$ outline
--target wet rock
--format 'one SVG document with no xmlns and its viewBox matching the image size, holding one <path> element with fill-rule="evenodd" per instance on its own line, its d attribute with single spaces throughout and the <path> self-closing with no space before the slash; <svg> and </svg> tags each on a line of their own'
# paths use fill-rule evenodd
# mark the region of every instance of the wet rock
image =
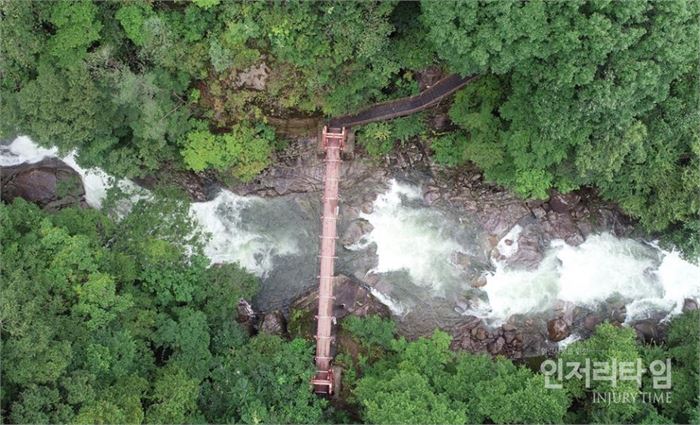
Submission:
<svg viewBox="0 0 700 425">
<path fill-rule="evenodd" d="M 538 219 L 542 219 L 547 215 L 547 211 L 545 211 L 545 209 L 541 207 L 537 207 L 532 210 L 533 215 Z"/>
<path fill-rule="evenodd" d="M 510 331 L 514 331 L 518 328 L 517 327 L 515 324 L 508 322 L 502 325 L 502 329 L 506 332 Z"/>
<path fill-rule="evenodd" d="M 544 255 L 545 247 L 541 235 L 534 226 L 527 226 L 521 233 L 518 239 L 518 250 L 505 261 L 510 267 L 529 269 L 528 270 L 536 269 L 540 263 Z"/>
<path fill-rule="evenodd" d="M 372 211 L 374 211 L 374 203 L 373 201 L 369 201 L 364 203 L 360 206 L 360 209 L 363 213 L 368 214 L 372 214 Z"/>
<path fill-rule="evenodd" d="M 367 220 L 361 219 L 357 219 L 352 221 L 346 230 L 341 238 L 342 245 L 347 246 L 352 245 L 360 241 L 362 238 L 373 230 L 373 226 Z"/>
<path fill-rule="evenodd" d="M 485 340 L 488 336 L 489 335 L 488 330 L 481 326 L 480 326 L 471 330 L 471 335 L 477 339 L 478 340 Z"/>
<path fill-rule="evenodd" d="M 643 320 L 634 324 L 634 329 L 637 333 L 637 338 L 647 343 L 659 341 L 659 337 L 660 333 L 656 326 L 656 324 L 648 320 Z"/>
<path fill-rule="evenodd" d="M 686 298 L 684 301 L 682 311 L 686 312 L 694 310 L 698 310 L 699 306 L 697 300 L 689 298 Z"/>
<path fill-rule="evenodd" d="M 244 299 L 240 299 L 237 305 L 237 309 L 236 310 L 237 314 L 236 321 L 240 324 L 245 328 L 249 335 L 252 335 L 254 332 L 256 320 L 256 314 L 253 309 L 251 305 Z"/>
<path fill-rule="evenodd" d="M 339 320 L 349 315 L 361 316 L 374 315 L 379 315 L 385 317 L 389 317 L 390 313 L 389 309 L 371 294 L 368 288 L 360 284 L 347 276 L 337 275 L 334 281 L 334 294 L 335 298 L 333 314 Z M 292 303 L 291 309 L 295 310 L 314 311 L 318 305 L 318 291 L 315 287 L 313 291 L 299 298 Z"/>
<path fill-rule="evenodd" d="M 626 318 L 626 307 L 624 303 L 620 302 L 609 306 L 609 319 L 611 322 L 624 323 Z"/>
<path fill-rule="evenodd" d="M 496 201 L 492 203 L 484 202 L 481 203 L 481 215 L 486 216 L 481 222 L 486 231 L 492 234 L 499 235 L 504 234 L 523 218 L 529 214 L 529 210 L 523 202 L 514 200 L 512 201 Z"/>
<path fill-rule="evenodd" d="M 561 213 L 567 213 L 574 209 L 578 204 L 581 200 L 581 198 L 578 194 L 574 193 L 563 194 L 553 190 L 550 195 L 549 203 L 550 207 L 554 212 Z"/>
<path fill-rule="evenodd" d="M 577 307 L 574 303 L 566 301 L 558 300 L 553 304 L 553 310 L 556 314 L 558 318 L 564 321 L 567 326 L 571 327 L 574 321 L 574 317 L 578 311 Z"/>
<path fill-rule="evenodd" d="M 459 251 L 454 251 L 450 256 L 450 262 L 457 267 L 463 270 L 468 270 L 472 262 L 470 256 L 464 253 Z"/>
<path fill-rule="evenodd" d="M 470 286 L 474 288 L 480 288 L 484 286 L 488 283 L 487 279 L 485 275 L 481 275 L 470 281 Z"/>
<path fill-rule="evenodd" d="M 503 350 L 506 340 L 502 337 L 498 337 L 495 341 L 489 344 L 488 345 L 488 351 L 493 355 L 499 354 Z"/>
<path fill-rule="evenodd" d="M 556 342 L 560 341 L 564 339 L 570 335 L 570 331 L 569 327 L 564 319 L 559 318 L 550 320 L 547 324 L 548 337 L 551 341 Z"/>
<path fill-rule="evenodd" d="M 587 220 L 577 221 L 577 226 L 579 230 L 579 231 L 584 238 L 584 239 L 593 233 L 593 228 L 592 224 L 588 221 Z"/>
<path fill-rule="evenodd" d="M 423 198 L 424 202 L 428 205 L 431 205 L 439 199 L 440 199 L 441 195 L 439 191 L 435 190 L 424 191 Z"/>
<path fill-rule="evenodd" d="M 583 325 L 586 329 L 590 331 L 594 331 L 595 329 L 602 321 L 600 317 L 596 314 L 592 313 L 586 316 L 583 321 Z"/>
<path fill-rule="evenodd" d="M 237 305 L 237 319 L 238 323 L 243 323 L 255 321 L 256 315 L 250 303 L 244 299 L 240 299 Z"/>
<path fill-rule="evenodd" d="M 583 243 L 584 239 L 576 223 L 569 214 L 554 213 L 554 211 L 550 211 L 547 215 L 546 219 L 543 223 L 543 230 L 547 235 L 549 239 L 564 239 L 567 244 L 575 246 Z"/>
<path fill-rule="evenodd" d="M 80 175 L 63 162 L 54 158 L 48 158 L 33 164 L 23 164 L 7 167 L 0 167 L 1 184 L 0 198 L 6 202 L 12 202 L 15 198 L 19 197 L 36 204 L 43 208 L 51 210 L 58 209 L 65 206 L 86 205 L 84 202 L 85 192 Z"/>
<path fill-rule="evenodd" d="M 265 314 L 263 317 L 259 327 L 259 331 L 266 334 L 282 336 L 286 334 L 286 321 L 283 314 L 279 311 L 275 311 Z"/>
</svg>

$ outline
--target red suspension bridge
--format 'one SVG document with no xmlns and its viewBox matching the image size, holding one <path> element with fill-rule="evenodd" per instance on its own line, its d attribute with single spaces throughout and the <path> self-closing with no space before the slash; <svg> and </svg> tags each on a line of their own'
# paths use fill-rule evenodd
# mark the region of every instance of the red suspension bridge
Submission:
<svg viewBox="0 0 700 425">
<path fill-rule="evenodd" d="M 323 212 L 321 218 L 319 292 L 317 319 L 316 350 L 315 360 L 316 366 L 316 373 L 312 383 L 315 392 L 319 394 L 333 394 L 340 377 L 333 372 L 331 350 L 334 339 L 333 328 L 336 321 L 333 315 L 334 303 L 333 289 L 336 252 L 337 229 L 336 224 L 339 212 L 339 198 L 338 194 L 341 160 L 341 153 L 346 147 L 347 135 L 346 131 L 350 127 L 377 121 L 392 119 L 418 112 L 436 104 L 476 78 L 449 75 L 418 95 L 378 104 L 354 114 L 335 118 L 330 121 L 328 126 L 324 127 L 320 138 L 321 145 L 325 153 L 325 167 L 323 201 Z"/>
<path fill-rule="evenodd" d="M 321 234 L 319 286 L 319 299 L 317 319 L 316 371 L 316 375 L 312 383 L 316 392 L 329 394 L 333 393 L 334 381 L 333 371 L 331 367 L 331 343 L 334 338 L 332 334 L 332 327 L 335 322 L 333 314 L 333 293 L 335 253 L 337 236 L 336 231 L 336 222 L 339 212 L 338 199 L 338 192 L 341 157 L 340 151 L 345 147 L 346 133 L 345 127 L 341 129 L 324 127 L 322 134 L 322 144 L 326 153 L 323 202 L 323 211 L 321 219 Z"/>
</svg>

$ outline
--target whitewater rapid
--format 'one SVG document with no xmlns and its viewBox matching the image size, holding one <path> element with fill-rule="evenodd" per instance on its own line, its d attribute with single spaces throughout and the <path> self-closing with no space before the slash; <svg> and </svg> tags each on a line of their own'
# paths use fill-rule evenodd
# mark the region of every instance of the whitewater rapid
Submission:
<svg viewBox="0 0 700 425">
<path fill-rule="evenodd" d="M 554 240 L 536 270 L 521 270 L 507 267 L 503 262 L 492 260 L 491 271 L 478 270 L 478 259 L 489 256 L 470 224 L 423 204 L 420 186 L 392 180 L 386 191 L 377 196 L 371 212 L 359 215 L 372 225 L 372 230 L 358 243 L 339 250 L 339 255 L 365 255 L 365 251 L 376 247 L 377 263 L 368 273 L 383 276 L 388 287 L 370 289 L 398 315 L 422 306 L 412 296 L 418 292 L 446 299 L 452 294 L 471 294 L 471 308 L 464 314 L 473 314 L 492 322 L 504 321 L 512 315 L 544 312 L 562 301 L 594 309 L 611 299 L 620 299 L 626 304 L 627 321 L 643 319 L 659 311 L 672 315 L 680 312 L 685 298 L 700 298 L 700 267 L 695 263 L 684 261 L 676 251 L 666 251 L 653 244 L 615 237 L 606 233 L 589 236 L 581 245 L 575 247 Z M 268 305 L 290 299 L 302 290 L 315 284 L 318 216 L 313 203 L 290 199 L 267 199 L 238 195 L 222 189 L 212 201 L 191 203 L 191 213 L 210 236 L 204 252 L 215 263 L 238 263 L 265 280 L 261 297 L 268 297 Z M 137 197 L 148 196 L 148 192 L 127 180 L 116 180 L 99 169 L 85 169 L 77 165 L 75 152 L 61 158 L 82 176 L 88 205 L 99 208 L 110 186 L 116 184 Z M 47 157 L 58 157 L 58 150 L 39 147 L 26 137 L 18 137 L 10 145 L 0 146 L 0 165 L 6 166 L 37 162 Z M 507 257 L 517 252 L 520 227 L 516 225 L 496 246 L 500 254 Z M 469 278 L 476 272 L 485 273 L 486 285 L 478 291 L 469 287 Z M 473 296 L 474 291 L 480 292 L 482 296 Z"/>
<path fill-rule="evenodd" d="M 242 219 L 243 214 L 261 216 L 261 211 L 267 207 L 263 199 L 252 197 L 242 197 L 223 189 L 216 198 L 207 202 L 191 203 L 190 211 L 200 225 L 210 236 L 205 247 L 205 253 L 213 263 L 238 263 L 252 273 L 263 278 L 274 268 L 274 257 L 297 254 L 299 248 L 292 234 L 279 227 L 265 234 L 251 227 L 247 220 Z M 81 177 L 85 188 L 86 203 L 92 207 L 99 209 L 107 195 L 107 190 L 115 184 L 128 195 L 131 203 L 149 197 L 149 192 L 127 179 L 116 179 L 98 168 L 85 169 L 77 164 L 75 151 L 61 157 L 57 148 L 41 148 L 28 137 L 20 136 L 8 145 L 0 146 L 0 165 L 5 166 L 39 162 L 45 158 L 59 158 L 78 173 Z M 119 209 L 128 210 L 128 204 Z"/>
<path fill-rule="evenodd" d="M 469 254 L 471 250 L 453 237 L 451 229 L 443 225 L 445 218 L 437 211 L 416 206 L 415 201 L 422 199 L 420 187 L 391 180 L 389 189 L 377 197 L 373 204 L 372 212 L 359 214 L 361 218 L 367 220 L 374 229 L 357 244 L 348 248 L 355 250 L 364 249 L 373 243 L 377 246 L 378 265 L 369 272 L 376 273 L 384 273 L 406 269 L 414 284 L 438 290 L 446 283 L 459 277 L 459 270 L 449 261 L 453 253 Z"/>
<path fill-rule="evenodd" d="M 695 263 L 684 260 L 677 251 L 667 251 L 652 243 L 645 243 L 627 238 L 618 238 L 608 233 L 590 235 L 580 246 L 567 245 L 563 240 L 553 240 L 537 270 L 529 270 L 507 267 L 504 261 L 492 259 L 493 270 L 485 273 L 486 285 L 481 289 L 486 297 L 472 299 L 466 314 L 475 315 L 496 324 L 503 322 L 513 315 L 544 312 L 563 302 L 594 309 L 606 302 L 619 300 L 626 304 L 626 321 L 631 322 L 651 317 L 659 312 L 667 313 L 668 317 L 680 313 L 685 298 L 700 298 L 700 267 Z M 382 273 L 405 270 L 415 284 L 432 289 L 435 295 L 444 296 L 444 284 L 459 275 L 457 268 L 448 260 L 453 252 L 473 254 L 476 247 L 466 245 L 455 237 L 456 233 L 440 224 L 446 219 L 432 209 L 416 207 L 416 200 L 420 199 L 421 188 L 392 180 L 389 189 L 375 200 L 372 213 L 360 215 L 371 223 L 374 230 L 359 243 L 349 248 L 363 249 L 372 244 L 376 244 L 379 265 L 371 272 Z M 516 225 L 498 243 L 496 247 L 501 257 L 510 257 L 519 250 L 518 239 L 523 227 Z M 400 310 L 406 310 L 399 300 L 388 298 Z M 468 290 L 467 282 L 462 280 L 461 290 Z"/>
<path fill-rule="evenodd" d="M 700 294 L 700 267 L 681 258 L 678 252 L 664 250 L 655 245 L 624 238 L 617 238 L 608 233 L 589 236 L 580 246 L 571 246 L 560 240 L 553 240 L 537 270 L 521 270 L 509 268 L 501 263 L 496 262 L 496 270 L 487 276 L 487 283 L 483 288 L 487 295 L 488 305 L 482 308 L 478 315 L 492 319 L 505 319 L 512 315 L 541 312 L 553 307 L 556 302 L 561 301 L 594 309 L 602 303 L 616 298 L 626 302 L 626 321 L 630 322 L 651 317 L 655 312 L 665 312 L 671 315 L 680 313 L 685 298 L 697 298 Z"/>
</svg>

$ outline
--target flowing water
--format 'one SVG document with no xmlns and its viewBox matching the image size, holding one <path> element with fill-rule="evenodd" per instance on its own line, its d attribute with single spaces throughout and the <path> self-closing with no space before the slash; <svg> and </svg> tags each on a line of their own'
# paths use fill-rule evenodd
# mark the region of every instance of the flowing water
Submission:
<svg viewBox="0 0 700 425">
<path fill-rule="evenodd" d="M 656 312 L 680 313 L 685 297 L 700 297 L 700 267 L 682 259 L 677 252 L 664 251 L 656 246 L 629 239 L 617 238 L 607 233 L 589 236 L 584 243 L 575 248 L 559 240 L 553 241 L 538 269 L 532 271 L 508 269 L 500 263 L 496 263 L 496 270 L 488 275 L 487 283 L 483 288 L 489 302 L 474 312 L 480 316 L 495 320 L 503 320 L 514 314 L 523 314 L 540 312 L 552 307 L 556 301 L 563 301 L 594 309 L 604 302 L 618 298 L 627 302 L 627 322 L 649 318 Z"/>
<path fill-rule="evenodd" d="M 505 321 L 510 315 L 542 312 L 552 307 L 559 300 L 594 309 L 609 299 L 622 299 L 627 305 L 627 321 L 644 318 L 658 311 L 673 314 L 680 312 L 684 297 L 700 297 L 700 266 L 684 260 L 675 252 L 667 252 L 654 245 L 628 239 L 619 239 L 605 233 L 591 236 L 580 246 L 572 247 L 561 241 L 553 241 L 538 269 L 529 271 L 507 268 L 501 262 L 490 260 L 485 234 L 459 211 L 440 210 L 423 204 L 419 185 L 391 180 L 388 188 L 379 190 L 371 212 L 360 215 L 374 227 L 372 231 L 356 244 L 338 248 L 337 271 L 371 283 L 372 291 L 399 316 L 420 309 L 429 302 L 441 302 L 452 307 L 459 297 L 469 299 L 469 307 L 464 313 L 477 315 L 493 322 Z M 222 189 L 215 198 L 207 202 L 193 203 L 191 209 L 193 215 L 212 236 L 206 247 L 206 253 L 213 262 L 237 262 L 263 279 L 263 288 L 256 302 L 263 309 L 283 307 L 293 298 L 316 284 L 320 198 L 318 193 L 300 194 L 271 198 L 243 197 Z M 8 146 L 0 146 L 0 165 L 13 165 L 25 162 L 37 162 L 47 156 L 57 156 L 57 150 L 40 148 L 26 137 L 20 137 Z M 92 207 L 98 207 L 113 179 L 99 169 L 83 169 L 76 164 L 74 154 L 61 158 L 81 175 L 86 189 L 86 200 Z M 516 225 L 497 247 L 506 257 L 517 251 L 517 237 L 521 229 Z M 469 282 L 483 273 L 488 283 L 481 289 L 471 289 Z M 124 180 L 117 183 L 141 196 L 147 196 L 131 182 Z M 506 238 L 516 243 L 505 244 Z"/>
</svg>

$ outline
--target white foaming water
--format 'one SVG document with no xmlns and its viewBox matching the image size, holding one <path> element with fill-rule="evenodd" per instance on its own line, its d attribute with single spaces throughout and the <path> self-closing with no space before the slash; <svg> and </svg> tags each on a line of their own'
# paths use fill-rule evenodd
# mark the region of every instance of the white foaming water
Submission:
<svg viewBox="0 0 700 425">
<path fill-rule="evenodd" d="M 421 188 L 391 180 L 389 190 L 377 197 L 373 204 L 373 212 L 359 215 L 373 225 L 373 229 L 366 237 L 363 243 L 348 247 L 353 250 L 362 249 L 374 242 L 377 247 L 378 265 L 370 272 L 381 273 L 403 270 L 407 271 L 415 284 L 437 290 L 447 281 L 457 278 L 458 272 L 450 262 L 451 255 L 456 252 L 466 252 L 464 248 L 440 227 L 445 221 L 437 211 L 424 208 L 414 208 L 404 204 L 404 200 L 408 201 L 421 199 Z"/>
<path fill-rule="evenodd" d="M 496 248 L 498 252 L 502 257 L 509 258 L 517 252 L 519 248 L 518 239 L 523 229 L 519 224 L 516 224 L 497 244 Z"/>
<path fill-rule="evenodd" d="M 399 316 L 403 315 L 407 309 L 404 305 L 398 302 L 392 298 L 384 294 L 375 288 L 370 286 L 370 293 L 383 304 L 387 306 L 394 315 Z"/>
<path fill-rule="evenodd" d="M 75 151 L 60 159 L 77 172 L 81 177 L 85 190 L 85 200 L 92 208 L 100 208 L 102 203 L 106 196 L 107 189 L 113 185 L 115 179 L 98 168 L 84 169 L 77 164 Z M 54 147 L 49 149 L 40 147 L 29 138 L 25 136 L 19 136 L 11 144 L 0 148 L 0 166 L 11 166 L 23 163 L 35 163 L 47 158 L 58 157 L 58 149 Z M 148 196 L 146 191 L 127 179 L 117 181 L 118 186 L 126 193 L 132 195 L 130 200 L 135 201 L 141 197 Z"/>
<path fill-rule="evenodd" d="M 299 250 L 295 239 L 291 235 L 280 233 L 265 233 L 248 228 L 242 219 L 241 214 L 246 208 L 265 207 L 266 200 L 260 198 L 239 196 L 229 191 L 222 190 L 216 198 L 207 202 L 192 203 L 191 211 L 205 230 L 211 234 L 211 238 L 205 248 L 205 254 L 215 263 L 230 263 L 237 262 L 251 272 L 261 277 L 265 276 L 273 267 L 273 260 L 275 256 L 296 254 Z"/>
<path fill-rule="evenodd" d="M 23 163 L 36 163 L 47 157 L 56 157 L 58 154 L 58 149 L 54 147 L 49 149 L 40 147 L 29 138 L 25 136 L 19 136 L 9 145 L 0 146 L 0 165 L 5 166 L 11 166 Z"/>
<path fill-rule="evenodd" d="M 530 271 L 509 269 L 498 263 L 496 272 L 489 276 L 483 289 L 488 295 L 490 310 L 485 316 L 496 321 L 506 320 L 509 316 L 543 311 L 551 307 L 557 299 L 592 308 L 612 297 L 617 296 L 627 300 L 627 321 L 643 319 L 656 311 L 664 311 L 675 314 L 680 312 L 685 297 L 700 297 L 700 267 L 681 259 L 678 253 L 664 251 L 630 239 L 620 239 L 606 233 L 591 236 L 578 247 L 569 246 L 562 241 L 554 241 L 537 269 Z"/>
<path fill-rule="evenodd" d="M 658 311 L 668 312 L 670 316 L 681 311 L 684 297 L 700 298 L 700 267 L 682 259 L 677 252 L 669 252 L 628 239 L 619 239 L 607 234 L 593 235 L 578 247 L 567 246 L 563 241 L 555 241 L 536 270 L 528 271 L 507 269 L 501 262 L 496 262 L 496 272 L 488 276 L 484 290 L 488 296 L 488 305 L 480 305 L 471 313 L 496 321 L 506 320 L 510 315 L 537 312 L 550 308 L 557 299 L 578 305 L 594 307 L 614 295 L 627 299 L 627 321 L 643 319 Z M 390 189 L 375 200 L 373 213 L 361 215 L 375 227 L 364 242 L 351 248 L 359 250 L 374 242 L 377 246 L 378 263 L 375 272 L 406 270 L 415 283 L 439 293 L 444 283 L 461 277 L 450 260 L 452 254 L 469 250 L 456 241 L 452 228 L 445 226 L 445 217 L 434 210 L 406 205 L 405 201 L 418 200 L 421 196 L 420 188 L 392 181 Z M 279 217 L 269 217 L 268 222 L 255 226 L 243 214 L 259 216 L 276 207 L 260 198 L 238 196 L 223 190 L 213 201 L 192 204 L 191 211 L 205 230 L 213 235 L 204 250 L 213 262 L 237 262 L 262 278 L 274 269 L 274 257 L 297 254 L 299 238 L 313 237 L 292 232 L 278 225 Z M 12 144 L 0 147 L 0 165 L 9 166 L 25 162 L 34 163 L 59 154 L 56 148 L 43 149 L 26 137 L 18 137 Z M 86 202 L 98 209 L 114 179 L 99 169 L 84 169 L 75 163 L 75 154 L 71 153 L 62 159 L 80 174 L 86 190 Z M 506 257 L 514 254 L 518 248 L 517 240 L 521 229 L 518 225 L 497 245 L 500 253 Z M 406 311 L 401 299 L 395 300 L 375 291 L 376 295 L 398 315 Z M 124 179 L 117 184 L 135 197 L 148 196 L 148 192 Z M 505 238 L 513 241 L 511 245 L 505 244 Z"/>
<path fill-rule="evenodd" d="M 245 229 L 240 217 L 241 211 L 254 204 L 264 202 L 262 199 L 241 197 L 224 190 L 212 201 L 191 204 L 191 211 L 205 231 L 212 235 L 205 248 L 205 253 L 213 263 L 222 262 L 237 262 L 256 275 L 263 277 L 273 268 L 273 256 L 278 255 L 293 254 L 297 251 L 296 242 L 285 236 L 267 236 Z M 86 194 L 86 203 L 95 208 L 100 208 L 108 190 L 114 182 L 114 178 L 98 168 L 85 169 L 77 165 L 75 151 L 61 159 L 81 176 Z M 0 165 L 9 166 L 25 163 L 35 163 L 49 157 L 59 157 L 57 148 L 46 149 L 39 146 L 26 136 L 20 136 L 9 145 L 0 147 Z M 129 210 L 131 203 L 149 196 L 149 192 L 126 179 L 116 182 L 124 192 L 130 194 L 130 201 L 119 207 L 119 211 L 124 214 Z"/>
<path fill-rule="evenodd" d="M 580 336 L 575 334 L 572 334 L 557 343 L 558 347 L 558 349 L 560 352 L 562 351 L 568 346 L 574 342 L 578 341 L 582 338 Z"/>
</svg>

